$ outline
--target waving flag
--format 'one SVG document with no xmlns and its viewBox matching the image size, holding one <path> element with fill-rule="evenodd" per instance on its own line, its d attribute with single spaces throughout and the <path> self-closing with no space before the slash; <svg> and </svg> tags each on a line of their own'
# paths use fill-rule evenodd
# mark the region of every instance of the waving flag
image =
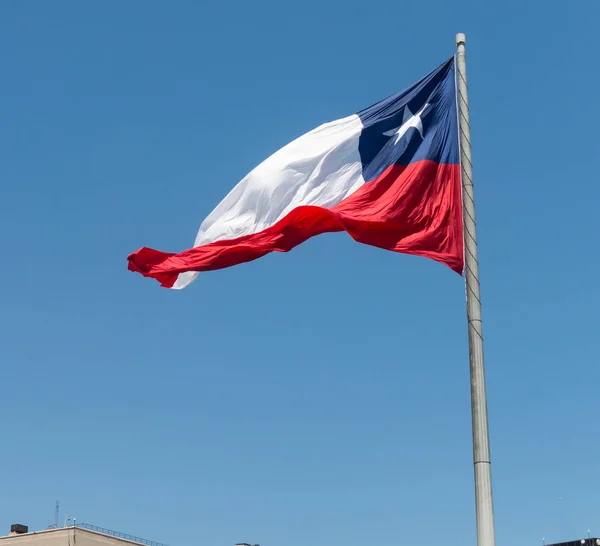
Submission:
<svg viewBox="0 0 600 546">
<path fill-rule="evenodd" d="M 314 236 L 327 232 L 345 231 L 359 242 L 393 251 L 427 257 L 442 263 L 459 273 L 463 270 L 463 229 L 454 58 L 445 63 L 409 88 L 350 116 L 324 124 L 298 138 L 273 154 L 241 180 L 201 224 L 193 248 L 179 253 L 167 253 L 147 248 L 140 249 L 128 257 L 129 269 L 158 280 L 164 288 L 183 288 L 192 282 L 200 272 L 220 269 L 253 260 L 273 251 L 285 252 Z"/>
</svg>

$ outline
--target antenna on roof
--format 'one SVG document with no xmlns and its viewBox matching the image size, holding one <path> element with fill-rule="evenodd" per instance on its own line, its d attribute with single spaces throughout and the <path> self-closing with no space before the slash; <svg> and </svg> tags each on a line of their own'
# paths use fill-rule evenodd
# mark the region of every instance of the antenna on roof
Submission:
<svg viewBox="0 0 600 546">
<path fill-rule="evenodd" d="M 55 515 L 54 520 L 52 524 L 48 525 L 48 529 L 54 529 L 58 528 L 59 507 L 59 501 L 56 501 L 55 510 Z"/>
</svg>

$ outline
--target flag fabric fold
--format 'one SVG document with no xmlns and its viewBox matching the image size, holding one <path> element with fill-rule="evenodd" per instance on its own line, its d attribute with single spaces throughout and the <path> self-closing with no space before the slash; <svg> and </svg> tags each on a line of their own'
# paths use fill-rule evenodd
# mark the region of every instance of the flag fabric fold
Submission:
<svg viewBox="0 0 600 546">
<path fill-rule="evenodd" d="M 144 247 L 128 256 L 129 269 L 155 279 L 166 288 L 183 288 L 190 284 L 200 272 L 220 269 L 251 261 L 273 251 L 286 252 L 310 238 L 323 233 L 345 231 L 358 242 L 397 252 L 423 256 L 443 263 L 461 275 L 464 263 L 462 208 L 454 59 L 451 59 L 406 90 L 377 103 L 356 114 L 324 124 L 292 141 L 261 163 L 234 187 L 201 224 L 193 248 L 177 253 L 166 253 Z"/>
</svg>

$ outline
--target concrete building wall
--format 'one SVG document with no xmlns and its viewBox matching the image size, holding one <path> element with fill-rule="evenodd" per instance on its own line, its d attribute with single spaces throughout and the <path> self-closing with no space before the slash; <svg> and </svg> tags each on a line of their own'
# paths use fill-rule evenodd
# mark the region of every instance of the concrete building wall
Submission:
<svg viewBox="0 0 600 546">
<path fill-rule="evenodd" d="M 82 528 L 72 527 L 66 527 L 10 536 L 0 537 L 0 546 L 134 546 L 140 546 L 138 543 L 114 537 L 109 536 Z"/>
</svg>

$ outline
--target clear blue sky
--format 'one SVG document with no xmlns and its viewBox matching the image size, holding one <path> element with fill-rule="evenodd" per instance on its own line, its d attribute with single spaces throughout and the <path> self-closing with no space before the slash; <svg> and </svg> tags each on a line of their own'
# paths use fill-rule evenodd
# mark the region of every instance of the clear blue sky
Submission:
<svg viewBox="0 0 600 546">
<path fill-rule="evenodd" d="M 435 543 L 456 546 L 475 543 L 468 362 L 462 278 L 437 263 L 362 246 L 343 234 L 321 235 L 293 251 L 204 276 L 183 292 L 170 291 L 127 271 L 126 254 L 144 245 L 175 252 L 190 246 L 202 219 L 245 173 L 289 140 L 323 122 L 352 113 L 412 83 L 453 54 L 455 32 L 467 33 L 468 57 L 498 544 L 524 546 L 600 533 L 598 244 L 600 228 L 598 60 L 600 5 L 597 0 L 476 2 L 325 1 L 50 1 L 2 2 L 0 9 L 0 102 L 2 285 L 0 336 L 2 370 L 0 476 L 0 531 L 17 521 L 38 529 L 52 522 L 55 499 L 61 499 L 62 515 L 180 546 L 230 546 L 236 541 L 258 542 L 263 546 L 348 546 Z"/>
</svg>

